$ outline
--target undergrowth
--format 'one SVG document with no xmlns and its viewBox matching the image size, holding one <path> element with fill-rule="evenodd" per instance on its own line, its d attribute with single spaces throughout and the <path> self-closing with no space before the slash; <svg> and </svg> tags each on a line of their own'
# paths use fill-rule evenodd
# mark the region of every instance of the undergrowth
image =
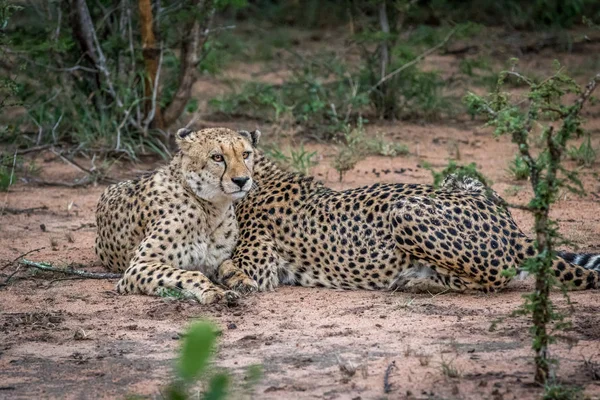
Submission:
<svg viewBox="0 0 600 400">
<path fill-rule="evenodd" d="M 343 137 L 337 140 L 337 151 L 331 164 L 338 173 L 339 182 L 342 182 L 344 177 L 347 172 L 352 170 L 358 162 L 369 156 L 375 155 L 392 157 L 406 155 L 410 152 L 406 145 L 392 141 L 387 140 L 382 133 L 378 133 L 375 137 L 369 137 L 365 130 L 362 118 L 359 118 L 356 125 L 348 125 L 343 128 Z"/>
<path fill-rule="evenodd" d="M 234 392 L 237 399 L 243 396 L 251 396 L 253 387 L 260 379 L 262 375 L 262 369 L 260 365 L 254 365 L 247 368 L 245 375 L 245 384 L 240 387 L 233 387 L 231 373 L 225 369 L 212 366 L 211 360 L 215 351 L 218 328 L 211 323 L 202 321 L 191 324 L 184 335 L 179 356 L 176 363 L 175 378 L 164 390 L 163 395 L 167 400 L 180 400 L 193 399 L 216 400 L 232 398 Z"/>
<path fill-rule="evenodd" d="M 556 256 L 556 248 L 566 242 L 559 233 L 557 223 L 549 217 L 550 209 L 557 199 L 560 190 L 566 189 L 579 194 L 583 193 L 583 187 L 575 172 L 566 169 L 563 164 L 565 154 L 571 141 L 583 134 L 581 111 L 600 82 L 600 73 L 593 77 L 585 88 L 581 88 L 564 70 L 558 63 L 554 64 L 554 74 L 540 81 L 531 79 L 517 71 L 517 60 L 513 60 L 511 69 L 501 73 L 495 90 L 489 96 L 483 97 L 470 92 L 464 99 L 471 112 L 485 117 L 489 125 L 493 126 L 495 135 L 509 135 L 517 146 L 518 155 L 527 166 L 529 179 L 534 193 L 529 203 L 520 207 L 531 212 L 535 219 L 535 241 L 536 255 L 525 260 L 521 268 L 535 277 L 535 291 L 525 296 L 525 304 L 514 314 L 531 316 L 532 347 L 535 353 L 535 381 L 546 386 L 546 395 L 557 384 L 555 370 L 557 360 L 550 356 L 550 346 L 555 340 L 553 333 L 565 328 L 568 324 L 563 314 L 557 312 L 550 298 L 550 289 L 557 284 L 552 266 Z M 521 96 L 502 91 L 508 76 L 528 86 L 528 91 Z M 530 150 L 537 137 L 541 137 L 539 153 L 534 155 Z M 575 102 L 565 101 L 566 94 L 578 97 Z"/>
<path fill-rule="evenodd" d="M 265 154 L 273 160 L 280 166 L 284 168 L 289 168 L 294 171 L 307 175 L 309 174 L 310 168 L 318 164 L 317 157 L 318 155 L 316 151 L 307 151 L 302 143 L 298 150 L 289 147 L 285 152 L 275 146 L 265 146 L 264 150 Z"/>
</svg>

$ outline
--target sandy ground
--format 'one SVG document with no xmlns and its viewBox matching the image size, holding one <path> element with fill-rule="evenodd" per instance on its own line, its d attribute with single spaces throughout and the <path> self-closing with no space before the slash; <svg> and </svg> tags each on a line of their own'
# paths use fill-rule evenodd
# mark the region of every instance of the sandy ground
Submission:
<svg viewBox="0 0 600 400">
<path fill-rule="evenodd" d="M 215 364 L 229 368 L 241 385 L 247 366 L 259 363 L 264 367 L 264 377 L 248 397 L 260 399 L 488 399 L 501 400 L 538 398 L 542 390 L 533 384 L 533 363 L 527 319 L 507 316 L 524 302 L 522 297 L 531 287 L 531 281 L 513 282 L 507 290 L 494 295 L 445 293 L 440 295 L 359 291 L 349 292 L 284 286 L 273 292 L 248 295 L 239 307 L 202 306 L 192 302 L 143 296 L 119 296 L 114 292 L 115 280 L 84 280 L 20 269 L 9 284 L 0 288 L 0 398 L 121 398 L 135 394 L 157 399 L 170 379 L 181 333 L 192 320 L 208 317 L 222 329 Z M 362 161 L 339 184 L 336 171 L 330 166 L 335 147 L 306 142 L 306 149 L 317 151 L 320 163 L 310 172 L 334 188 L 349 188 L 378 182 L 431 183 L 431 174 L 420 166 L 424 160 L 440 169 L 459 154 L 461 163 L 475 162 L 494 183 L 493 188 L 512 203 L 525 203 L 531 193 L 527 182 L 515 182 L 507 172 L 508 161 L 513 158 L 514 148 L 507 138 L 494 139 L 488 130 L 464 118 L 438 124 L 394 123 L 369 123 L 368 134 L 381 133 L 410 147 L 409 157 L 370 157 Z M 0 283 L 19 268 L 9 262 L 24 253 L 39 248 L 27 258 L 102 272 L 92 251 L 95 235 L 94 210 L 104 186 L 82 188 L 46 187 L 20 182 L 7 193 L 0 193 L 0 207 L 6 211 L 0 215 Z M 557 378 L 564 384 L 583 387 L 586 397 L 600 399 L 600 290 L 572 293 L 570 306 L 559 291 L 551 296 L 559 309 L 570 316 L 572 325 L 551 348 L 552 354 L 561 360 Z M 582 251 L 600 252 L 600 182 L 597 165 L 579 170 L 588 195 L 582 197 L 563 192 L 552 213 L 565 237 Z M 27 156 L 41 170 L 40 179 L 72 182 L 82 174 L 48 152 Z M 127 178 L 154 167 L 157 163 L 115 164 L 110 172 L 114 177 Z M 205 100 L 225 91 L 228 84 L 207 77 L 195 89 Z M 257 121 L 217 121 L 204 114 L 196 126 L 225 125 L 234 128 L 255 129 Z M 588 116 L 587 128 L 592 132 L 596 149 L 599 145 L 600 115 L 597 105 Z M 269 125 L 261 127 L 264 142 L 299 143 L 297 139 L 282 137 Z M 225 78 L 256 79 L 246 64 L 226 74 Z M 513 215 L 525 232 L 531 232 L 532 217 L 516 210 Z M 549 64 L 552 54 L 542 62 L 534 55 L 523 61 L 533 69 Z M 457 66 L 458 60 L 435 56 L 433 63 Z M 504 318 L 494 329 L 493 321 Z"/>
<path fill-rule="evenodd" d="M 495 295 L 446 293 L 441 295 L 357 291 L 351 292 L 288 287 L 247 297 L 239 307 L 203 306 L 190 302 L 142 296 L 119 296 L 113 292 L 115 281 L 66 279 L 62 276 L 22 271 L 10 285 L 0 289 L 0 398 L 101 398 L 139 394 L 156 398 L 170 377 L 181 331 L 195 318 L 210 318 L 223 329 L 216 364 L 230 368 L 241 382 L 246 366 L 261 363 L 266 374 L 254 391 L 254 398 L 317 398 L 338 399 L 405 398 L 517 399 L 538 397 L 539 389 L 532 385 L 532 360 L 526 318 L 509 318 L 491 330 L 492 321 L 506 316 L 522 303 L 522 296 L 531 286 L 531 282 L 515 282 L 506 290 Z M 369 129 L 384 132 L 390 138 L 399 137 L 413 150 L 411 156 L 394 158 L 372 157 L 361 162 L 342 184 L 337 182 L 337 174 L 329 165 L 333 148 L 320 145 L 308 146 L 320 153 L 321 163 L 311 172 L 335 188 L 358 186 L 378 181 L 397 182 L 431 182 L 430 173 L 419 167 L 421 160 L 442 166 L 458 144 L 463 160 L 475 161 L 494 182 L 494 188 L 513 202 L 524 201 L 528 195 L 527 183 L 513 182 L 505 171 L 513 146 L 505 139 L 495 140 L 476 126 L 461 128 L 399 124 L 371 125 Z M 0 258 L 2 265 L 29 250 L 45 247 L 27 258 L 86 267 L 93 271 L 102 271 L 93 254 L 95 204 L 104 186 L 79 189 L 45 188 L 19 183 L 6 196 L 9 213 L 2 215 L 0 230 Z M 572 310 L 559 292 L 552 296 L 558 307 L 570 315 L 573 325 L 551 349 L 560 359 L 559 377 L 561 382 L 583 386 L 589 398 L 600 398 L 600 385 L 583 359 L 600 360 L 599 290 L 571 294 Z M 589 195 L 581 198 L 566 193 L 556 205 L 554 214 L 564 235 L 583 250 L 600 251 L 600 183 L 593 168 L 581 170 Z M 80 173 L 47 154 L 40 154 L 35 162 L 42 167 L 41 179 L 70 181 Z M 123 177 L 154 165 L 140 164 L 117 167 Z M 532 219 L 519 211 L 514 214 L 520 225 L 530 232 Z M 390 365 L 389 381 L 391 392 L 384 394 L 384 377 Z M 1 271 L 3 281 L 17 267 L 12 264 Z M 456 369 L 456 377 L 444 372 L 445 366 Z M 18 215 L 16 210 L 44 207 Z"/>
</svg>

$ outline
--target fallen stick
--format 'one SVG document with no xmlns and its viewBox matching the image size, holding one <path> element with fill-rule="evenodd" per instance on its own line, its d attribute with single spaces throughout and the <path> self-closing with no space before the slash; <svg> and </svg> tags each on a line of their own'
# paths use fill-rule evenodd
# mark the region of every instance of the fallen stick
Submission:
<svg viewBox="0 0 600 400">
<path fill-rule="evenodd" d="M 390 376 L 392 371 L 395 366 L 395 361 L 392 361 L 388 366 L 385 371 L 383 384 L 384 388 L 384 393 L 390 393 L 391 389 L 392 389 L 392 385 L 389 381 Z"/>
<path fill-rule="evenodd" d="M 95 273 L 82 270 L 74 269 L 57 268 L 48 263 L 31 261 L 23 258 L 20 262 L 21 264 L 26 266 L 35 268 L 46 271 L 64 273 L 62 274 L 81 276 L 79 277 L 90 279 L 120 279 L 122 276 L 122 274 L 110 273 Z"/>
<path fill-rule="evenodd" d="M 6 207 L 2 210 L 2 215 L 9 214 L 15 215 L 28 213 L 27 214 L 37 211 L 49 210 L 47 206 L 42 206 L 40 207 L 36 207 L 21 209 L 16 208 Z"/>
</svg>

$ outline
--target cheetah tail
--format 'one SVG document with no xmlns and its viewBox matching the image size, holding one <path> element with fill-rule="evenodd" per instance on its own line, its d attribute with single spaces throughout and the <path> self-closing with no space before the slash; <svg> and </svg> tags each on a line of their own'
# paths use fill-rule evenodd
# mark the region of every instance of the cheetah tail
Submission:
<svg viewBox="0 0 600 400">
<path fill-rule="evenodd" d="M 600 254 L 589 254 L 583 253 L 579 254 L 562 251 L 559 251 L 557 255 L 564 260 L 572 264 L 577 265 L 589 270 L 595 270 L 600 272 Z"/>
<path fill-rule="evenodd" d="M 596 288 L 600 288 L 600 254 L 578 254 L 561 251 L 557 253 L 557 258 L 553 263 L 553 269 L 558 280 L 567 285 L 571 290 L 579 290 Z"/>
</svg>

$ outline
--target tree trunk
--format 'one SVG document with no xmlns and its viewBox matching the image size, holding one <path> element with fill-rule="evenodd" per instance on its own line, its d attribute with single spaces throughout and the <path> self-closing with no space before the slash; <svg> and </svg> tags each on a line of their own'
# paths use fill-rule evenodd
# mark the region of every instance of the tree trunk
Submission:
<svg viewBox="0 0 600 400">
<path fill-rule="evenodd" d="M 113 85 L 105 56 L 100 46 L 86 0 L 72 0 L 70 4 L 71 6 L 71 20 L 73 32 L 75 38 L 88 59 L 93 63 L 97 71 L 96 75 L 99 87 L 105 88 L 118 107 L 122 107 L 123 105 L 117 94 Z M 102 78 L 103 85 L 99 85 Z"/>
<path fill-rule="evenodd" d="M 162 110 L 156 106 L 156 99 L 159 98 L 158 93 L 154 97 L 154 92 L 160 89 L 154 85 L 157 83 L 157 75 L 159 67 L 159 57 L 160 51 L 156 46 L 156 40 L 154 32 L 154 27 L 151 0 L 139 0 L 138 3 L 140 15 L 140 26 L 142 42 L 142 50 L 145 67 L 144 92 L 144 115 L 147 116 L 154 112 L 154 117 L 152 123 L 153 126 L 159 129 L 165 129 L 167 125 L 163 119 Z"/>
<path fill-rule="evenodd" d="M 97 59 L 93 38 L 90 30 L 85 28 L 87 26 L 94 26 L 85 1 L 81 0 L 73 0 L 68 3 L 63 3 L 63 5 L 69 13 L 70 22 L 74 39 L 75 39 L 84 55 L 84 59 L 88 61 L 90 65 L 96 67 Z M 88 88 L 90 92 L 98 90 L 101 88 L 100 74 L 98 71 L 92 72 L 94 84 Z"/>
<path fill-rule="evenodd" d="M 544 254 L 544 258 L 538 261 L 542 263 L 536 274 L 535 291 L 536 295 L 536 299 L 532 316 L 535 333 L 534 337 L 537 343 L 534 343 L 535 353 L 535 382 L 542 384 L 547 382 L 550 372 L 549 342 L 550 338 L 548 331 L 548 325 L 551 321 L 551 317 L 552 307 L 549 301 L 550 289 L 551 285 L 552 261 L 548 254 L 551 254 L 552 246 L 547 233 L 548 227 L 548 218 L 549 208 L 537 209 L 535 215 L 535 223 L 536 237 L 538 245 L 538 251 Z M 551 201 L 545 195 L 544 201 Z"/>
<path fill-rule="evenodd" d="M 184 110 L 191 97 L 192 88 L 197 79 L 197 73 L 196 69 L 198 64 L 201 60 L 199 54 L 206 41 L 208 35 L 207 31 L 213 17 L 215 9 L 215 0 L 195 0 L 192 4 L 200 9 L 200 16 L 189 23 L 184 32 L 182 40 L 180 70 L 178 87 L 171 102 L 163 111 L 164 123 L 167 127 L 171 125 L 177 120 Z"/>
</svg>

